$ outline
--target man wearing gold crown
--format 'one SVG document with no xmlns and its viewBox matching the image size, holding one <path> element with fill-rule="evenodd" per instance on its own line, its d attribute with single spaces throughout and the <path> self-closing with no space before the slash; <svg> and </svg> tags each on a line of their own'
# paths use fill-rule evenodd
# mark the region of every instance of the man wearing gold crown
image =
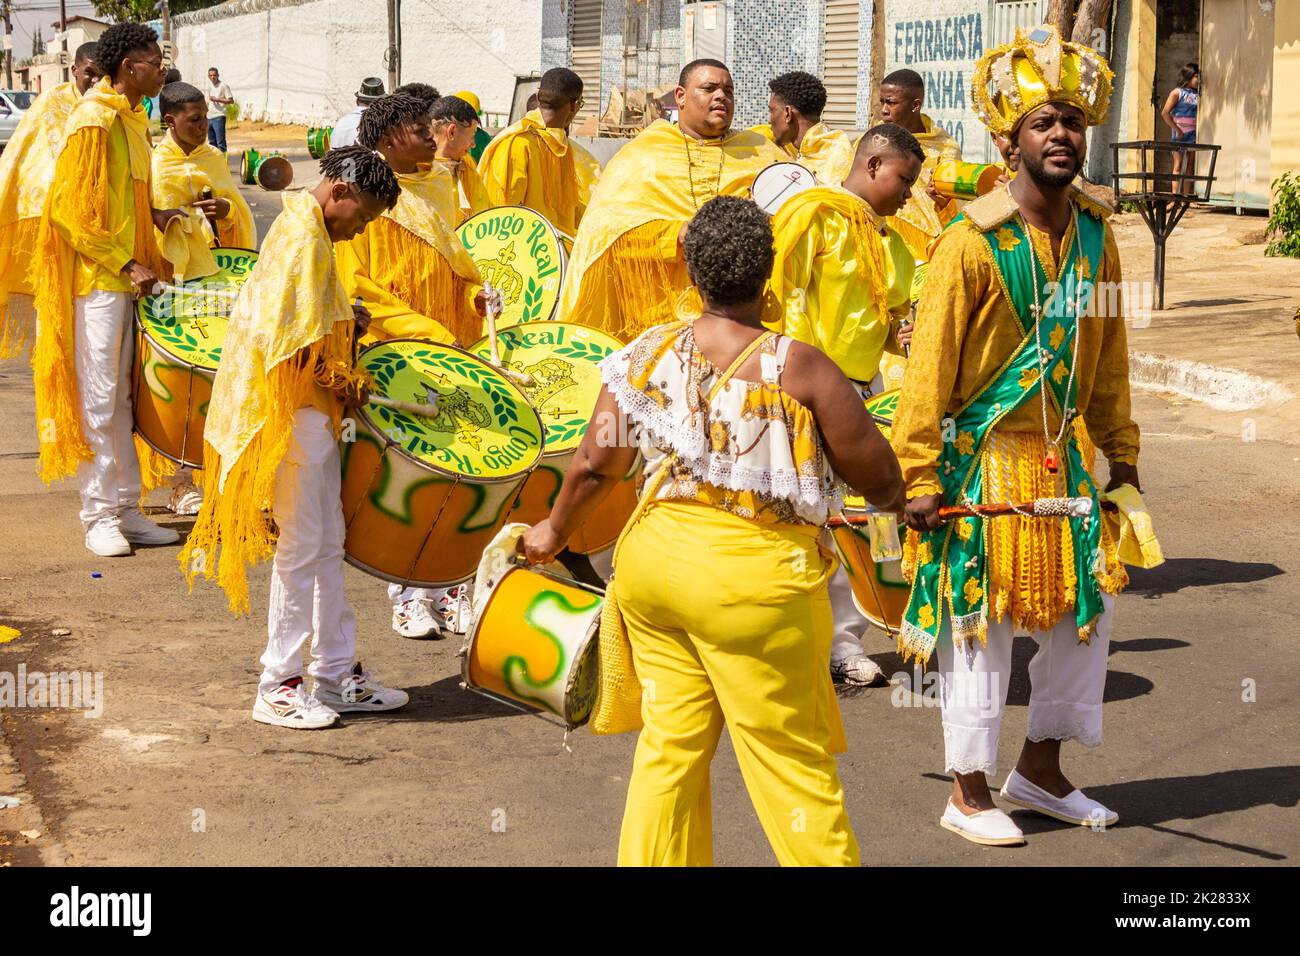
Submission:
<svg viewBox="0 0 1300 956">
<path fill-rule="evenodd" d="M 1073 425 L 1080 416 L 1111 467 L 1107 493 L 1137 498 L 1139 429 L 1131 417 L 1124 312 L 1097 292 L 1116 289 L 1122 275 L 1115 239 L 1099 211 L 1081 201 L 1071 186 L 1086 157 L 1086 128 L 1104 120 L 1111 92 L 1111 70 L 1095 50 L 1061 40 L 1054 28 L 1041 27 L 985 54 L 978 62 L 971 88 L 976 106 L 992 133 L 1009 138 L 1019 154 L 1020 175 L 969 205 L 938 241 L 921 301 L 892 439 L 908 484 L 906 570 L 913 585 L 899 642 L 901 653 L 924 662 L 938 649 L 946 766 L 955 779 L 940 825 L 984 846 L 1024 843 L 1022 831 L 992 800 L 985 775 L 995 773 L 999 729 L 1011 670 L 1013 630 L 1029 631 L 1038 647 L 1028 666 L 1032 684 L 1028 733 L 1016 767 L 1000 791 L 1003 802 L 1077 825 L 1114 824 L 1118 815 L 1075 788 L 1062 772 L 1058 754 L 1065 739 L 1098 746 L 1113 597 L 1128 582 L 1110 528 L 1102 520 L 1097 489 L 1081 458 Z M 1004 518 L 943 517 L 941 506 L 1015 502 L 1020 510 Z M 1023 503 L 1058 498 L 1038 510 L 1063 511 L 1065 498 L 1074 498 L 1068 517 L 1031 517 Z"/>
<path fill-rule="evenodd" d="M 691 285 L 681 256 L 680 235 L 702 204 L 717 195 L 747 196 L 756 174 L 769 164 L 790 158 L 757 132 L 730 130 L 734 111 L 734 87 L 729 69 L 718 60 L 701 59 L 684 66 L 675 95 L 679 110 L 678 124 L 659 119 L 620 150 L 608 164 L 581 222 L 561 294 L 559 316 L 564 320 L 598 328 L 628 340 L 650 327 L 675 318 L 677 298 Z"/>
</svg>

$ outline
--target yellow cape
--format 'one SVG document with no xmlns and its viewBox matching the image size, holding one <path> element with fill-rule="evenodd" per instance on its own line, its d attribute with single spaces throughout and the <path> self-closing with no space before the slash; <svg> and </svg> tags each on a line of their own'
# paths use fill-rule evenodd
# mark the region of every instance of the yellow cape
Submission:
<svg viewBox="0 0 1300 956">
<path fill-rule="evenodd" d="M 496 136 L 488 145 L 479 161 L 479 170 L 490 202 L 494 205 L 524 205 L 539 213 L 561 232 L 571 237 L 575 234 L 586 204 L 583 198 L 583 174 L 576 144 L 571 143 L 565 131 L 546 127 L 539 111 L 532 111 Z"/>
<path fill-rule="evenodd" d="M 151 213 L 152 203 L 150 189 L 151 155 L 147 115 L 104 80 L 88 91 L 75 105 L 65 128 L 65 143 L 56 164 L 57 180 L 44 209 L 38 242 L 38 281 L 35 304 L 40 319 L 33 362 L 41 478 L 47 483 L 75 474 L 79 463 L 93 457 L 84 436 L 80 396 L 75 373 L 74 300 L 79 256 L 64 231 L 76 232 L 78 242 L 112 246 L 114 226 L 108 221 L 112 197 L 109 186 L 109 136 L 114 124 L 121 121 L 127 144 L 132 195 L 123 198 L 135 221 L 130 256 L 113 247 L 113 255 L 134 258 L 166 280 L 171 273 L 157 246 Z M 56 210 L 60 227 L 53 221 Z"/>
<path fill-rule="evenodd" d="M 761 124 L 750 127 L 750 131 L 755 132 L 770 142 L 793 159 L 798 157 L 798 150 L 791 144 L 781 145 L 776 143 L 775 138 L 775 134 L 770 124 Z"/>
<path fill-rule="evenodd" d="M 186 155 L 169 130 L 154 150 L 152 160 L 152 191 L 155 208 L 179 208 L 200 198 L 204 187 L 211 187 L 215 198 L 226 199 L 231 205 L 230 215 L 217 222 L 218 238 L 222 246 L 256 249 L 257 237 L 252 212 L 239 190 L 229 170 L 226 155 L 205 142 Z"/>
<path fill-rule="evenodd" d="M 811 170 L 822 184 L 830 186 L 840 186 L 850 172 L 855 154 L 855 144 L 844 131 L 832 129 L 819 122 L 807 130 L 798 148 L 798 161 Z"/>
<path fill-rule="evenodd" d="M 247 566 L 271 556 L 275 539 L 266 515 L 273 508 L 276 477 L 291 440 L 293 416 L 298 408 L 308 405 L 318 383 L 340 385 L 359 378 L 352 365 L 353 313 L 334 266 L 333 251 L 319 203 L 311 192 L 283 194 L 284 209 L 269 229 L 257 265 L 239 294 L 232 311 L 205 424 L 205 500 L 179 559 L 192 588 L 196 574 L 217 578 L 235 614 L 248 610 Z"/>
<path fill-rule="evenodd" d="M 603 329 L 613 334 L 630 337 L 649 326 L 673 317 L 672 299 L 689 284 L 681 267 L 673 277 L 676 229 L 693 217 L 698 207 L 715 195 L 746 195 L 756 174 L 770 163 L 788 161 L 788 156 L 757 134 L 746 129 L 717 139 L 688 142 L 679 126 L 660 119 L 627 144 L 607 164 L 581 224 L 565 276 L 558 313 L 565 320 Z M 663 235 L 655 238 L 627 235 L 653 222 L 665 225 Z M 617 242 L 620 247 L 617 265 L 608 254 Z"/>
<path fill-rule="evenodd" d="M 40 219 L 54 172 L 57 155 L 62 146 L 67 119 L 80 97 L 74 82 L 59 85 L 40 95 L 23 116 L 0 157 L 0 359 L 12 357 L 24 349 L 34 331 L 29 302 L 13 303 L 11 312 L 10 293 L 31 296 L 34 290 L 33 267 L 37 261 L 37 242 Z"/>
<path fill-rule="evenodd" d="M 458 211 L 456 222 L 457 227 L 467 219 L 491 207 L 491 203 L 479 172 L 473 158 L 467 154 L 462 160 L 457 161 L 439 158 L 433 164 L 434 168 L 442 167 L 450 177 L 450 190 Z"/>
</svg>

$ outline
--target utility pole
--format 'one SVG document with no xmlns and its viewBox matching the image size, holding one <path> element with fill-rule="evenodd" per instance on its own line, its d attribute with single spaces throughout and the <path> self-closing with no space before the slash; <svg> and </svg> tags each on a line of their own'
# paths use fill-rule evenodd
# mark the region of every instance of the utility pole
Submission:
<svg viewBox="0 0 1300 956">
<path fill-rule="evenodd" d="M 400 83 L 401 72 L 400 67 L 401 55 L 400 0 L 387 0 L 388 38 L 388 48 L 386 54 L 388 70 L 388 92 L 391 93 Z"/>
<path fill-rule="evenodd" d="M 6 88 L 13 89 L 13 74 L 12 67 L 13 61 L 11 7 L 11 0 L 3 0 L 3 15 L 5 27 L 4 45 L 5 65 L 5 80 Z"/>
<path fill-rule="evenodd" d="M 62 67 L 62 81 L 67 82 L 70 78 L 68 59 L 67 23 L 66 10 L 66 4 L 65 0 L 60 0 L 60 37 L 61 41 L 60 46 L 61 51 L 60 60 Z"/>
</svg>

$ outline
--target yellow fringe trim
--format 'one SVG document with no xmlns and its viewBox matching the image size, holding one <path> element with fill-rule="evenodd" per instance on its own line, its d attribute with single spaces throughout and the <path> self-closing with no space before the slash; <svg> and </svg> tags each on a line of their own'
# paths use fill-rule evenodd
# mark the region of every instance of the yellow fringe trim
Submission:
<svg viewBox="0 0 1300 956">
<path fill-rule="evenodd" d="M 238 616 L 249 611 L 247 574 L 249 566 L 267 559 L 273 554 L 276 536 L 272 521 L 275 487 L 279 471 L 292 439 L 293 419 L 297 409 L 311 405 L 317 387 L 336 387 L 366 378 L 352 367 L 352 322 L 337 322 L 330 333 L 267 371 L 267 417 L 221 482 L 224 464 L 211 444 L 205 442 L 203 488 L 204 502 L 178 559 L 191 591 L 198 575 L 215 580 L 226 592 L 230 611 Z M 341 404 L 335 408 L 334 426 L 337 432 L 342 412 Z"/>
<path fill-rule="evenodd" d="M 670 272 L 659 251 L 659 240 L 663 232 L 663 222 L 653 221 L 626 232 L 592 263 L 583 277 L 578 300 L 571 315 L 566 320 L 601 329 L 624 341 L 630 341 L 649 327 L 675 320 L 678 296 L 690 285 Z"/>
<path fill-rule="evenodd" d="M 466 280 L 455 273 L 447 259 L 427 242 L 386 215 L 372 222 L 371 280 L 406 303 L 417 312 L 442 324 L 460 345 L 469 346 L 483 335 L 483 318 L 468 305 L 466 293 Z"/>
<path fill-rule="evenodd" d="M 864 280 L 871 293 L 877 316 L 884 323 L 889 315 L 887 272 L 885 260 L 885 241 L 864 204 L 855 203 L 851 215 L 851 233 L 858 273 Z"/>
<path fill-rule="evenodd" d="M 29 348 L 35 336 L 34 309 L 31 300 L 12 296 L 32 296 L 35 285 L 32 274 L 38 262 L 38 244 L 41 222 L 39 216 L 18 220 L 0 227 L 0 262 L 6 269 L 0 277 L 0 360 L 12 358 Z"/>
</svg>

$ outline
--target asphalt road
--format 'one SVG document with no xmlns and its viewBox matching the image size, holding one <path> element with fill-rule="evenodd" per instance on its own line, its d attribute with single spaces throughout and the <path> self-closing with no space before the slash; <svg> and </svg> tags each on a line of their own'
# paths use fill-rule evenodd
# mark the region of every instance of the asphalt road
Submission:
<svg viewBox="0 0 1300 956">
<path fill-rule="evenodd" d="M 249 719 L 264 638 L 268 570 L 252 572 L 252 616 L 233 620 L 216 588 L 205 584 L 188 596 L 172 548 L 143 549 L 128 559 L 99 559 L 83 548 L 74 485 L 45 489 L 34 474 L 35 440 L 29 369 L 13 362 L 0 369 L 0 619 L 23 634 L 0 648 L 0 670 L 102 672 L 106 703 L 98 719 L 58 709 L 0 710 L 0 793 L 24 793 L 25 807 L 0 811 L 0 861 L 80 864 L 612 864 L 634 739 L 573 733 L 567 753 L 558 728 L 460 689 L 456 639 L 413 643 L 391 633 L 384 584 L 348 568 L 346 586 L 359 616 L 361 655 L 386 683 L 410 690 L 413 702 L 401 713 L 352 719 L 336 729 L 311 733 L 268 728 Z M 1300 685 L 1294 662 L 1295 608 L 1300 599 L 1296 471 L 1300 445 L 1278 441 L 1242 442 L 1239 430 L 1206 428 L 1198 406 L 1138 394 L 1135 412 L 1144 432 L 1141 472 L 1168 562 L 1152 572 L 1138 572 L 1118 604 L 1106 694 L 1105 745 L 1092 751 L 1067 744 L 1065 766 L 1074 781 L 1120 813 L 1120 824 L 1102 833 L 1078 829 L 1014 812 L 1030 843 L 1015 850 L 978 849 L 936 826 L 948 791 L 938 711 L 885 687 L 841 696 L 851 750 L 839 760 L 851 816 L 867 864 L 1057 865 L 1086 864 L 1136 866 L 1294 864 L 1300 852 L 1295 810 L 1300 793 L 1300 749 L 1294 732 Z M 716 860 L 721 865 L 773 863 L 725 738 L 712 770 Z M 1012 765 L 1026 724 L 1028 639 L 1019 639 L 1001 754 Z M 890 674 L 902 668 L 883 635 L 872 635 L 866 647 Z M 261 231 L 278 206 L 274 196 L 253 195 Z M 183 533 L 189 521 L 160 515 Z"/>
</svg>

